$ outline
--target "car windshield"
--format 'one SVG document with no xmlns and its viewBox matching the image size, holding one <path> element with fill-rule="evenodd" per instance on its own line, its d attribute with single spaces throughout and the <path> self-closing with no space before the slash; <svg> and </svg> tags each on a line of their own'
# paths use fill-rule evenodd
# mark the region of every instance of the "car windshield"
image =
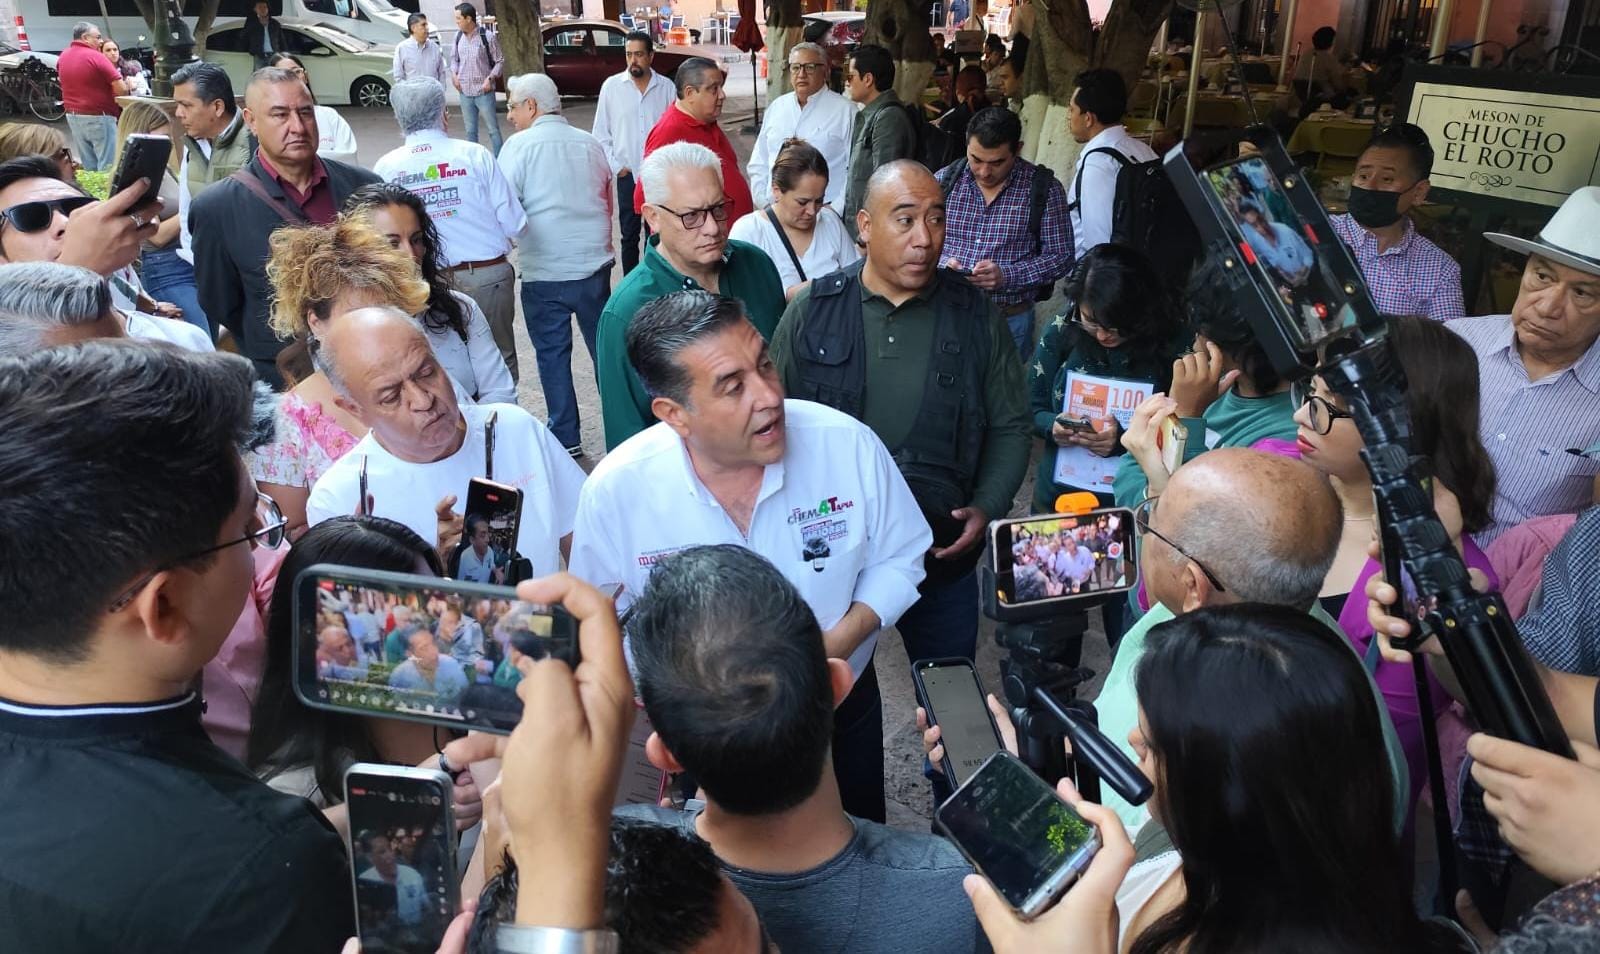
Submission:
<svg viewBox="0 0 1600 954">
<path fill-rule="evenodd" d="M 0 41 L 0 55 L 12 54 L 21 52 L 19 49 L 4 41 Z"/>
<path fill-rule="evenodd" d="M 377 44 L 333 27 L 319 24 L 314 26 L 307 26 L 300 28 L 318 40 L 342 51 L 355 53 L 367 51 Z"/>
</svg>

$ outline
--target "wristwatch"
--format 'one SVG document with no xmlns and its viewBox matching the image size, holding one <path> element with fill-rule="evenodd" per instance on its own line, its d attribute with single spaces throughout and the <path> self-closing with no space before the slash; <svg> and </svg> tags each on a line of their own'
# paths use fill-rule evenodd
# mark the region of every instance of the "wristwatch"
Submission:
<svg viewBox="0 0 1600 954">
<path fill-rule="evenodd" d="M 617 934 L 610 929 L 578 930 L 519 925 L 502 922 L 497 925 L 496 944 L 499 954 L 617 954 L 620 948 Z"/>
</svg>

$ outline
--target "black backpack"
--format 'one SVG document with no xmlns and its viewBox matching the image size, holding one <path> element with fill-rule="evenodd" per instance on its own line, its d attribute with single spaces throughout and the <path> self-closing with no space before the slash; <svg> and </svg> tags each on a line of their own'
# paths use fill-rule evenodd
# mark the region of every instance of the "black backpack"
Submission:
<svg viewBox="0 0 1600 954">
<path fill-rule="evenodd" d="M 1051 188 L 1057 181 L 1053 170 L 1041 164 L 1034 164 L 1034 174 L 1028 199 L 1029 207 L 1028 230 L 1033 240 L 1035 254 L 1042 250 L 1042 220 Z M 962 156 L 940 169 L 948 173 L 942 185 L 943 198 L 948 199 L 961 174 L 967 170 L 968 164 L 966 157 Z M 1045 301 L 1050 298 L 1054 287 L 1053 283 L 1038 291 L 1036 300 Z"/>
<path fill-rule="evenodd" d="M 1098 153 L 1110 155 L 1122 166 L 1117 177 L 1113 208 L 1111 242 L 1142 250 L 1150 259 L 1170 289 L 1182 289 L 1201 251 L 1199 235 L 1182 201 L 1176 192 L 1159 158 L 1145 162 L 1131 160 L 1113 147 L 1100 147 L 1084 155 L 1084 160 Z M 1081 200 L 1081 174 L 1077 179 L 1069 211 L 1079 209 Z"/>
<path fill-rule="evenodd" d="M 915 139 L 913 158 L 920 162 L 933 172 L 942 169 L 963 154 L 965 144 L 956 137 L 928 121 L 918 105 L 902 102 L 898 104 L 905 112 L 909 120 Z"/>
</svg>

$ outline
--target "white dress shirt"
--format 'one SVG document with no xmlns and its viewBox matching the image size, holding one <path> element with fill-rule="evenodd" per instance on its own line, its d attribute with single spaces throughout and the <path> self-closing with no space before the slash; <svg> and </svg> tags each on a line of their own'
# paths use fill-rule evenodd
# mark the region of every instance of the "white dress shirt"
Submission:
<svg viewBox="0 0 1600 954">
<path fill-rule="evenodd" d="M 854 103 L 833 90 L 824 88 L 810 97 L 802 107 L 794 92 L 787 93 L 771 103 L 753 148 L 747 170 L 753 199 L 758 209 L 771 203 L 771 168 L 785 140 L 799 137 L 816 148 L 827 162 L 829 173 L 826 201 L 836 209 L 844 209 L 854 121 L 858 111 Z"/>
<path fill-rule="evenodd" d="M 314 107 L 319 136 L 319 145 L 316 153 L 321 157 L 349 164 L 356 164 L 357 144 L 353 129 L 345 119 L 331 107 L 318 104 Z"/>
<path fill-rule="evenodd" d="M 542 423 L 518 407 L 508 404 L 461 405 L 467 429 L 461 449 L 444 459 L 427 464 L 400 460 L 384 449 L 370 432 L 324 473 L 312 487 L 306 506 L 308 524 L 313 526 L 336 516 L 354 513 L 359 495 L 359 475 L 362 459 L 367 461 L 368 491 L 373 503 L 372 515 L 397 520 L 431 543 L 437 540 L 436 504 L 445 497 L 453 495 L 462 506 L 470 479 L 485 476 L 485 423 L 491 411 L 497 414 L 493 480 L 524 491 L 517 546 L 519 555 L 531 561 L 534 576 L 550 575 L 560 569 L 559 541 L 571 531 L 584 473 Z"/>
<path fill-rule="evenodd" d="M 540 115 L 531 126 L 506 139 L 497 160 L 502 173 L 519 199 L 528 224 L 518 239 L 518 255 L 523 281 L 573 281 L 587 278 L 614 261 L 612 216 L 616 193 L 614 177 L 604 149 L 593 135 L 574 127 L 560 114 Z"/>
<path fill-rule="evenodd" d="M 825 207 L 819 210 L 811 244 L 799 258 L 805 274 L 801 276 L 784 246 L 778 231 L 769 218 L 767 209 L 759 209 L 740 218 L 731 228 L 730 238 L 753 244 L 765 251 L 779 271 L 782 286 L 787 290 L 800 283 L 829 274 L 855 262 L 861 257 L 861 252 L 849 235 L 841 218 L 832 208 Z"/>
<path fill-rule="evenodd" d="M 1091 248 L 1110 241 L 1117 179 L 1122 167 L 1113 157 L 1102 154 L 1089 157 L 1091 149 L 1111 148 L 1137 163 L 1151 161 L 1158 157 L 1148 144 L 1133 137 L 1123 125 L 1118 124 L 1105 129 L 1082 146 L 1075 168 L 1073 179 L 1068 185 L 1066 196 L 1069 204 L 1079 201 L 1078 179 L 1082 178 L 1081 205 L 1071 211 L 1071 221 L 1075 243 L 1076 256 L 1080 258 Z"/>
<path fill-rule="evenodd" d="M 641 95 L 631 75 L 624 71 L 607 78 L 601 87 L 592 124 L 593 133 L 605 151 L 613 175 L 627 169 L 636 173 L 643 160 L 644 142 L 649 132 L 664 113 L 676 100 L 675 87 L 670 80 L 652 70 L 645 90 Z"/>
<path fill-rule="evenodd" d="M 150 315 L 134 310 L 122 310 L 128 336 L 135 339 L 161 341 L 171 343 L 192 351 L 214 351 L 215 347 L 209 335 L 197 327 L 183 320 Z"/>
<path fill-rule="evenodd" d="M 451 267 L 467 262 L 489 261 L 509 253 L 512 239 L 526 226 L 526 216 L 489 150 L 478 144 L 448 137 L 442 130 L 426 130 L 406 135 L 405 144 L 385 154 L 372 168 L 385 181 L 402 185 L 423 199 L 441 238 L 443 259 Z"/>
<path fill-rule="evenodd" d="M 516 386 L 494 339 L 485 314 L 475 300 L 461 292 L 452 290 L 451 294 L 461 306 L 468 335 L 465 342 L 453 328 L 425 328 L 433 353 L 440 364 L 467 397 L 475 403 L 516 403 Z"/>
<path fill-rule="evenodd" d="M 854 601 L 864 603 L 877 614 L 883 626 L 892 626 L 915 601 L 932 535 L 910 491 L 886 448 L 869 428 L 845 414 L 819 404 L 788 399 L 785 403 L 786 449 L 783 459 L 766 467 L 747 535 L 742 533 L 695 474 L 682 438 L 660 422 L 622 443 L 600 461 L 580 494 L 569 569 L 591 583 L 620 582 L 625 586 L 617 605 L 624 609 L 641 595 L 653 567 L 661 557 L 690 546 L 726 543 L 747 547 L 772 562 L 800 591 L 825 631 L 839 622 Z M 872 634 L 850 656 L 852 673 L 859 675 L 871 659 L 878 633 Z"/>
<path fill-rule="evenodd" d="M 445 59 L 438 42 L 431 38 L 419 45 L 414 38 L 409 36 L 396 45 L 392 69 L 392 74 L 396 82 L 423 77 L 433 78 L 448 89 L 450 85 L 446 77 Z"/>
</svg>

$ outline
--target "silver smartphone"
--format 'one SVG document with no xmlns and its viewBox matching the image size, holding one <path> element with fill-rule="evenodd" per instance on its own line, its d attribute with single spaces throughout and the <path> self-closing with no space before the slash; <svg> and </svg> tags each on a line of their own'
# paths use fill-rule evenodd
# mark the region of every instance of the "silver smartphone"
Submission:
<svg viewBox="0 0 1600 954">
<path fill-rule="evenodd" d="M 373 763 L 357 763 L 346 770 L 345 792 L 350 828 L 350 856 L 359 936 L 364 954 L 433 954 L 459 908 L 455 855 L 456 843 L 451 797 L 453 782 L 443 771 Z"/>
</svg>

